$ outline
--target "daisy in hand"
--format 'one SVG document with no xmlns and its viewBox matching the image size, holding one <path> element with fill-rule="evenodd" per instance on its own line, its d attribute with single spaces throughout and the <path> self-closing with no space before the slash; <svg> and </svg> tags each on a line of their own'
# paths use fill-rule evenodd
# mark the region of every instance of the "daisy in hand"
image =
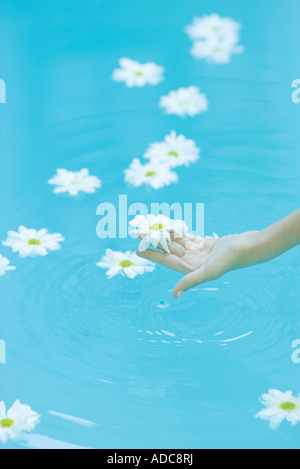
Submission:
<svg viewBox="0 0 300 469">
<path fill-rule="evenodd" d="M 175 131 L 172 131 L 171 134 L 166 136 L 164 141 L 151 144 L 144 155 L 145 158 L 155 161 L 156 160 L 163 163 L 167 163 L 172 168 L 183 165 L 188 166 L 198 160 L 200 151 L 193 140 L 188 140 L 182 135 L 177 135 Z"/>
<path fill-rule="evenodd" d="M 119 82 L 125 82 L 127 87 L 142 87 L 146 85 L 156 85 L 163 81 L 163 75 L 165 68 L 151 62 L 144 64 L 138 62 L 127 58 L 122 58 L 119 62 L 121 68 L 114 70 L 112 77 L 113 80 Z"/>
<path fill-rule="evenodd" d="M 6 272 L 7 271 L 15 270 L 16 268 L 17 267 L 9 266 L 10 262 L 7 258 L 3 257 L 0 253 L 0 276 L 3 276 Z"/>
<path fill-rule="evenodd" d="M 187 88 L 180 88 L 177 90 L 170 91 L 168 95 L 161 97 L 159 106 L 165 109 L 166 114 L 174 114 L 182 117 L 187 116 L 194 116 L 201 113 L 208 111 L 208 101 L 206 95 L 200 92 L 199 88 L 195 86 L 191 86 Z"/>
<path fill-rule="evenodd" d="M 13 252 L 19 252 L 21 258 L 30 256 L 32 257 L 41 256 L 45 256 L 48 254 L 48 250 L 51 251 L 59 250 L 61 247 L 59 243 L 65 241 L 61 234 L 49 234 L 46 229 L 39 230 L 32 229 L 28 229 L 23 226 L 19 226 L 19 232 L 9 231 L 7 240 L 2 243 L 4 246 L 8 246 L 12 248 Z"/>
<path fill-rule="evenodd" d="M 178 177 L 176 173 L 171 170 L 169 165 L 158 161 L 154 161 L 144 165 L 137 159 L 134 159 L 129 168 L 125 172 L 125 179 L 128 183 L 132 184 L 137 187 L 138 187 L 144 184 L 152 186 L 153 189 L 158 189 L 167 185 L 178 182 Z"/>
<path fill-rule="evenodd" d="M 169 245 L 171 244 L 171 233 L 176 240 L 176 237 L 180 238 L 189 230 L 183 220 L 172 220 L 162 215 L 155 216 L 151 214 L 146 217 L 140 215 L 136 216 L 134 220 L 130 221 L 129 223 L 134 229 L 130 231 L 130 234 L 135 234 L 137 238 L 140 238 L 141 240 L 138 250 L 140 252 L 145 252 L 151 245 L 155 248 L 160 248 L 169 253 L 170 253 Z"/>
<path fill-rule="evenodd" d="M 57 186 L 54 190 L 54 193 L 63 193 L 68 192 L 72 196 L 76 196 L 80 192 L 90 193 L 94 193 L 97 189 L 101 187 L 101 180 L 96 177 L 89 174 L 89 170 L 85 168 L 77 172 L 68 171 L 65 169 L 58 169 L 56 174 L 53 178 L 49 180 L 49 184 Z"/>
<path fill-rule="evenodd" d="M 113 251 L 107 248 L 105 256 L 103 256 L 100 262 L 95 265 L 101 268 L 107 269 L 106 275 L 110 278 L 120 274 L 129 278 L 134 279 L 138 275 L 142 275 L 147 272 L 151 272 L 155 269 L 155 265 L 151 262 L 145 260 L 138 257 L 135 252 L 128 251 L 124 253 L 119 251 Z"/>
<path fill-rule="evenodd" d="M 32 410 L 30 406 L 21 404 L 18 399 L 8 411 L 6 411 L 6 407 L 4 401 L 0 402 L 0 440 L 4 445 L 9 439 L 13 439 L 13 440 L 22 438 L 22 432 L 29 432 L 33 430 L 39 422 L 40 417 L 37 413 Z"/>
<path fill-rule="evenodd" d="M 298 397 L 294 397 L 291 391 L 286 392 L 282 392 L 277 390 L 270 390 L 268 394 L 264 394 L 261 399 L 261 402 L 266 408 L 258 413 L 256 417 L 269 421 L 271 429 L 277 429 L 285 419 L 286 420 L 293 425 L 293 426 L 300 422 L 300 394 Z"/>
</svg>

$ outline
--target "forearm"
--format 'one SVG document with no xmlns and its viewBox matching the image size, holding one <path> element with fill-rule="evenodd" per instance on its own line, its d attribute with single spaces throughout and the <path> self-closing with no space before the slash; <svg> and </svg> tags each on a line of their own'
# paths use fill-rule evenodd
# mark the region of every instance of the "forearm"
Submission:
<svg viewBox="0 0 300 469">
<path fill-rule="evenodd" d="M 262 231 L 254 233 L 252 237 L 249 237 L 247 249 L 247 257 L 246 262 L 250 265 L 266 262 L 273 259 L 300 244 L 300 209 L 271 226 Z"/>
</svg>

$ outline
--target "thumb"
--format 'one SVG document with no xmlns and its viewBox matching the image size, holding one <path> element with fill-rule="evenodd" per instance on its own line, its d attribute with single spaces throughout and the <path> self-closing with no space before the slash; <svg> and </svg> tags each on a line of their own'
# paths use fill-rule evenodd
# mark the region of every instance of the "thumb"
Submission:
<svg viewBox="0 0 300 469">
<path fill-rule="evenodd" d="M 208 281 L 217 279 L 218 275 L 211 269 L 205 268 L 201 268 L 187 275 L 180 280 L 176 286 L 173 293 L 175 298 L 178 299 L 181 297 L 184 292 L 200 284 L 204 283 Z"/>
</svg>

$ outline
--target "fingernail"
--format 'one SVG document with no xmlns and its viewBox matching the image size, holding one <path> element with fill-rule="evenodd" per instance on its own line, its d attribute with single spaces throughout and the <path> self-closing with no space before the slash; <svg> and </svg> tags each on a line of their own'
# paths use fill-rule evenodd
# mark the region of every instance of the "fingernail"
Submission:
<svg viewBox="0 0 300 469">
<path fill-rule="evenodd" d="M 179 291 L 177 295 L 177 299 L 178 299 L 182 296 L 184 292 L 183 291 Z"/>
</svg>

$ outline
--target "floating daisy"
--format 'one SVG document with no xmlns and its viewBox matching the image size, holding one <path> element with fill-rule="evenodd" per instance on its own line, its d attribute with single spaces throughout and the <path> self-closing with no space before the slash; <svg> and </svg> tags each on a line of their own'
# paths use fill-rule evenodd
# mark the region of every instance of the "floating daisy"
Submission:
<svg viewBox="0 0 300 469">
<path fill-rule="evenodd" d="M 191 86 L 187 88 L 180 88 L 176 90 L 171 91 L 168 95 L 161 97 L 160 102 L 160 107 L 165 108 L 166 114 L 174 114 L 180 116 L 194 116 L 208 110 L 208 101 L 206 95 L 200 92 L 199 88 L 195 86 Z"/>
<path fill-rule="evenodd" d="M 106 275 L 110 278 L 120 274 L 129 278 L 134 279 L 137 275 L 141 275 L 147 272 L 151 272 L 155 269 L 155 265 L 149 261 L 148 261 L 137 256 L 135 252 L 128 251 L 124 253 L 119 251 L 114 251 L 107 249 L 105 254 L 102 258 L 100 262 L 95 265 L 101 268 L 107 269 Z"/>
<path fill-rule="evenodd" d="M 185 28 L 186 32 L 192 40 L 201 40 L 209 38 L 216 38 L 216 37 L 220 40 L 225 39 L 229 37 L 234 37 L 238 40 L 241 27 L 239 23 L 228 17 L 223 18 L 216 14 L 206 15 L 202 17 L 196 17 L 193 19 L 193 23 Z"/>
<path fill-rule="evenodd" d="M 206 59 L 215 63 L 221 63 L 226 64 L 231 61 L 232 55 L 241 53 L 244 51 L 244 47 L 242 46 L 227 40 L 219 41 L 214 39 L 210 39 L 205 41 L 195 41 L 195 42 L 191 50 L 191 55 L 198 59 Z"/>
<path fill-rule="evenodd" d="M 0 402 L 0 440 L 4 445 L 9 439 L 13 439 L 13 440 L 21 438 L 23 432 L 29 432 L 33 430 L 39 422 L 40 417 L 37 413 L 32 410 L 30 406 L 21 404 L 18 399 L 8 411 L 6 411 L 6 407 L 4 401 Z"/>
<path fill-rule="evenodd" d="M 195 41 L 190 53 L 197 59 L 206 59 L 215 63 L 229 63 L 233 54 L 244 52 L 244 47 L 238 44 L 240 39 L 240 33 L 241 25 L 232 19 L 230 18 L 222 18 L 217 14 L 211 14 L 213 15 L 193 18 L 193 24 L 186 27 L 185 30 L 191 39 Z"/>
<path fill-rule="evenodd" d="M 169 165 L 165 163 L 161 163 L 157 161 L 150 162 L 144 165 L 138 159 L 134 159 L 129 168 L 125 172 L 125 179 L 128 183 L 132 184 L 137 187 L 138 187 L 144 184 L 152 186 L 154 189 L 158 189 L 169 184 L 178 182 L 178 177 L 176 173 L 171 170 Z"/>
<path fill-rule="evenodd" d="M 0 276 L 3 276 L 6 272 L 7 271 L 15 270 L 16 268 L 17 267 L 9 266 L 10 262 L 7 258 L 3 257 L 0 253 Z"/>
<path fill-rule="evenodd" d="M 188 166 L 192 163 L 196 162 L 199 158 L 200 151 L 197 147 L 194 141 L 186 139 L 184 135 L 177 135 L 175 131 L 172 131 L 170 135 L 166 136 L 164 142 L 153 143 L 148 149 L 144 155 L 144 157 L 153 161 L 157 160 L 161 162 L 166 163 L 172 168 L 183 165 Z"/>
<path fill-rule="evenodd" d="M 155 216 L 151 214 L 146 217 L 140 215 L 136 216 L 134 220 L 130 221 L 129 225 L 135 228 L 129 233 L 133 234 L 142 239 L 139 246 L 138 251 L 143 252 L 147 250 L 151 246 L 157 248 L 159 244 L 166 252 L 170 253 L 169 246 L 171 243 L 171 237 L 170 233 L 173 232 L 175 237 L 181 237 L 189 230 L 183 220 L 172 220 L 162 215 Z"/>
<path fill-rule="evenodd" d="M 151 62 L 144 64 L 138 62 L 127 58 L 121 58 L 119 62 L 121 68 L 114 70 L 112 77 L 113 81 L 124 82 L 127 87 L 142 87 L 146 85 L 156 85 L 163 81 L 163 74 L 165 70 L 163 67 Z"/>
<path fill-rule="evenodd" d="M 264 394 L 261 399 L 261 403 L 267 408 L 258 413 L 256 417 L 260 418 L 264 420 L 270 421 L 270 429 L 277 429 L 285 419 L 294 426 L 295 425 L 300 422 L 300 394 L 298 397 L 294 397 L 291 391 L 285 392 L 281 392 L 277 390 L 270 390 L 268 394 Z"/>
<path fill-rule="evenodd" d="M 8 246 L 12 248 L 13 252 L 19 252 L 21 258 L 28 257 L 45 256 L 48 254 L 48 250 L 51 251 L 57 250 L 61 248 L 59 243 L 65 241 L 61 234 L 49 234 L 46 229 L 39 230 L 32 229 L 28 229 L 23 226 L 19 226 L 19 232 L 9 231 L 7 240 L 2 243 L 4 246 Z"/>
<path fill-rule="evenodd" d="M 101 188 L 101 180 L 94 176 L 91 176 L 88 169 L 85 168 L 77 172 L 68 171 L 65 169 L 58 169 L 56 174 L 53 178 L 49 180 L 49 184 L 57 186 L 54 190 L 54 193 L 63 193 L 68 192 L 72 196 L 76 196 L 80 192 L 90 193 L 94 193 L 96 189 Z"/>
</svg>

